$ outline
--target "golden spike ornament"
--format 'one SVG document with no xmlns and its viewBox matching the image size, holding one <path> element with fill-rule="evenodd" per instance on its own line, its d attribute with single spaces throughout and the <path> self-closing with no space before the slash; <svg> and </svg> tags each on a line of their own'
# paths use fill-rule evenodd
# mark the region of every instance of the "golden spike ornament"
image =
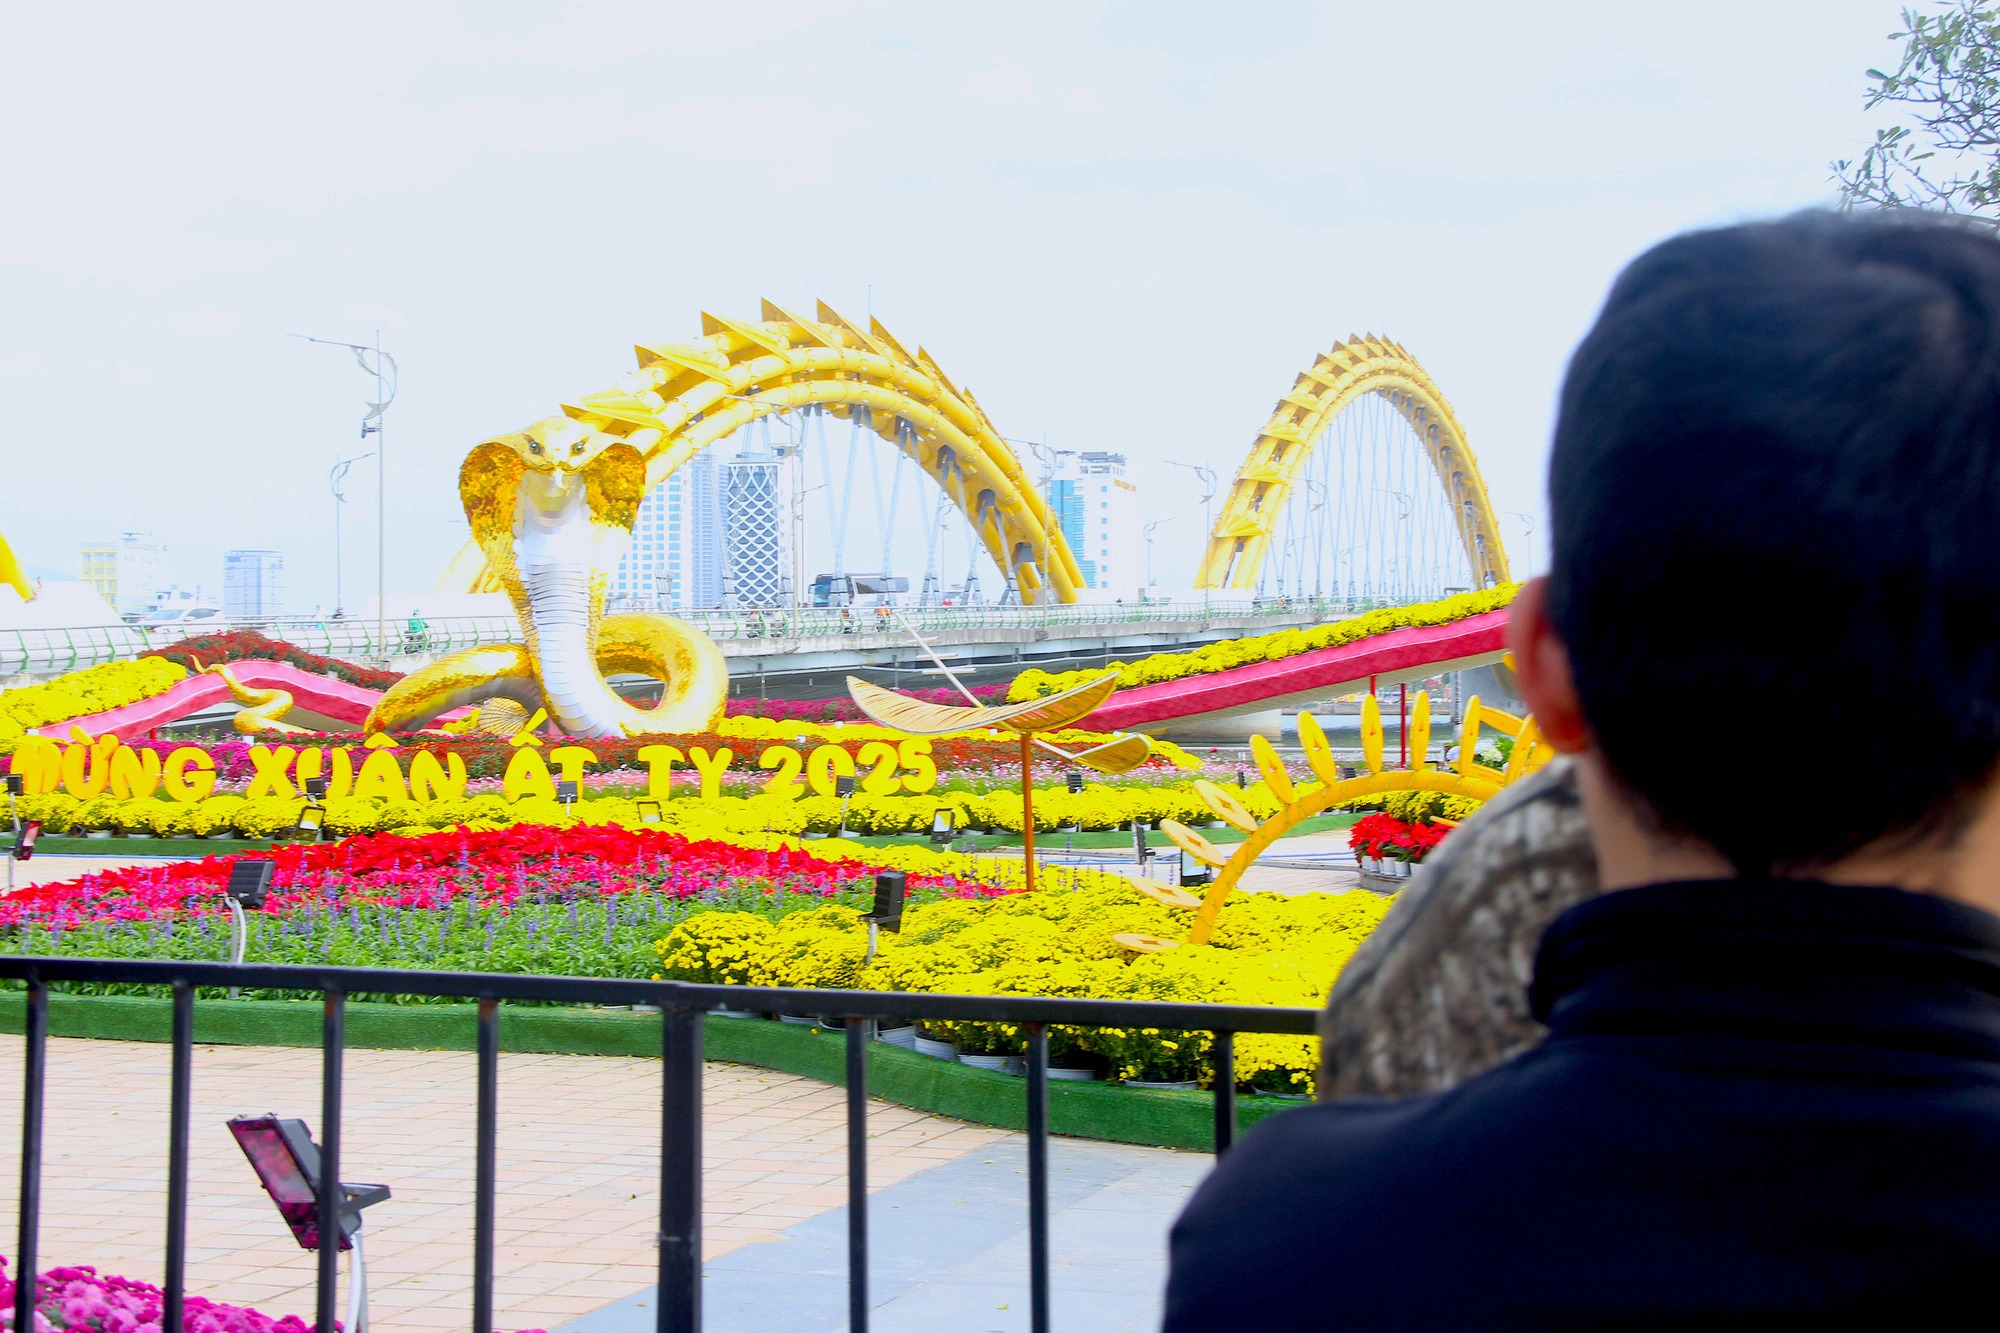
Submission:
<svg viewBox="0 0 2000 1333">
<path fill-rule="evenodd" d="M 1222 905 L 1250 866 L 1282 836 L 1308 819 L 1362 798 L 1398 792 L 1433 792 L 1483 801 L 1550 762 L 1555 753 L 1541 738 L 1533 716 L 1518 717 L 1483 705 L 1476 695 L 1466 701 L 1457 762 L 1451 769 L 1432 768 L 1428 761 L 1430 706 L 1427 692 L 1419 692 L 1414 702 L 1408 767 L 1385 768 L 1383 728 L 1375 695 L 1363 699 L 1361 735 L 1365 774 L 1342 778 L 1326 734 L 1310 713 L 1299 714 L 1300 745 L 1319 785 L 1306 790 L 1295 788 L 1270 743 L 1261 736 L 1252 739 L 1252 754 L 1269 790 L 1283 805 L 1273 817 L 1260 823 L 1232 792 L 1200 779 L 1193 786 L 1205 804 L 1221 820 L 1248 836 L 1233 849 L 1223 849 L 1184 824 L 1164 819 L 1159 826 L 1182 851 L 1218 872 L 1199 902 L 1179 904 L 1196 908 L 1186 944 L 1203 945 L 1209 941 Z M 1479 763 L 1475 751 L 1483 728 L 1514 738 L 1513 750 L 1504 770 Z M 1119 944 L 1136 952 L 1151 952 L 1178 942 L 1118 937 Z"/>
</svg>

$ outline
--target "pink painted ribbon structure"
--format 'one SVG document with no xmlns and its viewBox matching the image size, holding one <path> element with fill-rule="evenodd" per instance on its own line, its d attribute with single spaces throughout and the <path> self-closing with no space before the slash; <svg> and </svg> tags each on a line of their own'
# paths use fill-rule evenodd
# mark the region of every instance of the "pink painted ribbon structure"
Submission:
<svg viewBox="0 0 2000 1333">
<path fill-rule="evenodd" d="M 1085 729 L 1108 731 L 1142 729 L 1149 724 L 1213 713 L 1248 709 L 1319 691 L 1322 697 L 1364 688 L 1371 677 L 1395 676 L 1407 680 L 1427 667 L 1448 670 L 1470 658 L 1491 657 L 1503 651 L 1509 610 L 1501 608 L 1442 625 L 1404 628 L 1270 662 L 1258 663 L 1122 690 L 1077 725 Z"/>
<path fill-rule="evenodd" d="M 197 674 L 157 696 L 95 714 L 68 719 L 36 729 L 41 734 L 59 738 L 68 736 L 71 726 L 79 727 L 93 737 L 111 733 L 126 740 L 231 699 L 227 685 L 214 674 Z M 283 689 L 294 695 L 294 707 L 360 727 L 374 703 L 381 697 L 381 693 L 279 662 L 244 660 L 227 664 L 238 681 L 247 687 Z"/>
</svg>

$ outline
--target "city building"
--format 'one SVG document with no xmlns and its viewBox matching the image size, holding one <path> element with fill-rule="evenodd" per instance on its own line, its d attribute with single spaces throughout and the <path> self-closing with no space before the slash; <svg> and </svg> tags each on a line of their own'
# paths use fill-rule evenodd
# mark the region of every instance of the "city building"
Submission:
<svg viewBox="0 0 2000 1333">
<path fill-rule="evenodd" d="M 1091 600 L 1136 600 L 1145 577 L 1143 535 L 1140 521 L 1138 489 L 1129 472 L 1125 454 L 1099 451 L 1060 452 L 1045 494 L 1054 518 L 1079 565 L 1084 588 L 1095 595 Z"/>
<path fill-rule="evenodd" d="M 158 595 L 168 587 L 168 548 L 149 531 L 127 531 L 114 541 L 86 542 L 80 546 L 80 577 L 122 616 L 141 616 L 152 609 Z"/>
<path fill-rule="evenodd" d="M 671 610 L 684 606 L 683 480 L 678 472 L 650 490 L 640 504 L 631 539 L 616 571 L 610 591 L 613 598 L 650 602 Z"/>
<path fill-rule="evenodd" d="M 232 620 L 273 618 L 282 614 L 283 555 L 279 551 L 238 549 L 225 552 L 224 585 L 222 607 L 223 615 Z"/>
<path fill-rule="evenodd" d="M 779 461 L 769 452 L 746 450 L 725 466 L 724 500 L 727 555 L 726 599 L 730 605 L 772 607 L 789 604 L 791 597 L 791 546 L 788 514 L 785 509 Z"/>
</svg>

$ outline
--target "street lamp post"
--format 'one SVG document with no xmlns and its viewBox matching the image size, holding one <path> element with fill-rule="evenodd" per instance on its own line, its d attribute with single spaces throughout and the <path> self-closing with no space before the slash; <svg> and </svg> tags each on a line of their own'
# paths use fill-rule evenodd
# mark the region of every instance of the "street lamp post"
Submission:
<svg viewBox="0 0 2000 1333">
<path fill-rule="evenodd" d="M 342 547 L 341 526 L 342 506 L 346 499 L 340 487 L 352 465 L 374 455 L 374 450 L 337 462 L 329 475 L 329 484 L 335 504 L 334 519 L 336 594 L 335 618 L 340 618 L 344 612 L 344 599 L 342 577 Z"/>
<path fill-rule="evenodd" d="M 1212 500 L 1216 492 L 1218 477 L 1213 470 L 1203 466 L 1167 460 L 1170 466 L 1182 467 L 1194 472 L 1204 485 L 1203 505 L 1204 509 L 1204 542 L 1210 544 L 1203 548 L 1202 564 L 1206 566 L 1213 539 Z M 1201 578 L 1201 565 L 1197 572 L 1203 585 L 1205 617 L 1209 603 L 1209 586 L 1212 582 L 1212 576 Z"/>
<path fill-rule="evenodd" d="M 384 414 L 396 395 L 399 370 L 394 359 L 380 349 L 379 329 L 372 346 L 298 335 L 310 342 L 347 348 L 352 351 L 360 369 L 376 379 L 376 401 L 369 403 L 363 416 L 360 435 L 364 440 L 371 434 L 377 436 L 378 482 L 378 559 L 377 644 L 381 654 L 387 657 L 386 616 L 386 443 L 383 434 Z"/>
<path fill-rule="evenodd" d="M 1173 521 L 1172 517 L 1152 522 L 1144 525 L 1143 534 L 1146 546 L 1147 574 L 1146 582 L 1149 589 L 1154 586 L 1152 556 L 1153 552 L 1154 533 L 1157 528 Z"/>
</svg>

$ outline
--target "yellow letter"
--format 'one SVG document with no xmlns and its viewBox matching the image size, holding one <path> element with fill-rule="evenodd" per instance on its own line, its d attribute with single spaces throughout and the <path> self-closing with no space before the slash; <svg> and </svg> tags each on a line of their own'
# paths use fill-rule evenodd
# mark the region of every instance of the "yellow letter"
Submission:
<svg viewBox="0 0 2000 1333">
<path fill-rule="evenodd" d="M 689 749 L 690 759 L 701 775 L 701 794 L 704 799 L 713 799 L 720 796 L 722 775 L 733 759 L 733 751 L 722 747 L 711 756 L 705 748 L 696 746 Z"/>
<path fill-rule="evenodd" d="M 150 800 L 159 784 L 162 770 L 159 753 L 151 749 L 137 751 L 122 745 L 111 755 L 109 787 L 113 795 L 123 800 Z"/>
<path fill-rule="evenodd" d="M 203 751 L 195 747 L 185 746 L 176 749 L 169 754 L 163 766 L 162 779 L 167 793 L 172 800 L 183 803 L 196 803 L 208 797 L 212 792 L 216 783 L 213 759 Z M 199 771 L 190 779 L 187 770 L 191 767 Z"/>
<path fill-rule="evenodd" d="M 250 800 L 265 795 L 289 800 L 297 796 L 297 792 L 286 775 L 296 753 L 292 746 L 281 746 L 274 750 L 262 744 L 250 746 L 248 754 L 255 768 L 253 778 L 245 794 Z"/>
<path fill-rule="evenodd" d="M 355 779 L 353 795 L 357 797 L 384 797 L 394 800 L 406 800 L 409 795 L 401 768 L 395 756 L 385 748 L 379 748 L 368 755 Z"/>
<path fill-rule="evenodd" d="M 467 774 L 463 760 L 454 752 L 447 751 L 448 773 L 430 750 L 420 750 L 414 756 L 408 773 L 412 798 L 419 802 L 462 798 L 467 782 Z"/>
<path fill-rule="evenodd" d="M 672 765 L 684 759 L 681 751 L 675 747 L 664 745 L 649 745 L 639 749 L 635 756 L 648 767 L 648 795 L 654 799 L 664 801 L 671 797 L 670 777 Z"/>
<path fill-rule="evenodd" d="M 90 744 L 75 743 L 66 748 L 62 762 L 63 787 L 71 794 L 81 799 L 97 796 L 106 790 L 109 778 L 109 755 L 121 744 L 116 736 L 107 734 Z"/>
<path fill-rule="evenodd" d="M 803 756 L 793 747 L 780 745 L 766 748 L 759 757 L 759 768 L 778 770 L 767 783 L 764 792 L 798 800 L 804 794 L 804 786 L 797 778 L 803 767 Z"/>
<path fill-rule="evenodd" d="M 583 765 L 597 761 L 594 752 L 582 746 L 563 746 L 550 750 L 548 758 L 556 764 L 560 774 L 560 781 L 578 782 L 580 794 Z"/>
<path fill-rule="evenodd" d="M 922 794 L 930 791 L 936 786 L 938 774 L 935 763 L 931 756 L 932 743 L 929 739 L 911 738 L 899 742 L 899 756 L 902 766 L 910 771 L 902 775 L 901 782 L 904 789 L 913 794 Z"/>
<path fill-rule="evenodd" d="M 538 750 L 530 746 L 524 745 L 515 750 L 503 778 L 503 792 L 508 799 L 517 801 L 531 795 L 553 801 L 555 797 L 554 784 L 547 766 Z"/>
<path fill-rule="evenodd" d="M 813 750 L 807 761 L 808 780 L 814 793 L 823 796 L 832 796 L 836 794 L 835 780 L 837 776 L 853 776 L 856 770 L 853 758 L 840 746 L 829 743 L 820 745 Z"/>
<path fill-rule="evenodd" d="M 898 755 L 896 746 L 884 741 L 871 741 L 861 746 L 858 755 L 858 763 L 874 767 L 859 785 L 864 793 L 876 796 L 888 796 L 902 789 L 896 773 Z"/>
<path fill-rule="evenodd" d="M 295 765 L 294 774 L 302 789 L 305 782 L 322 776 L 325 770 L 325 753 L 320 747 L 311 746 L 300 749 Z"/>
<path fill-rule="evenodd" d="M 344 748 L 330 752 L 331 774 L 328 785 L 327 799 L 331 800 L 344 798 L 352 794 L 354 774 L 350 752 Z"/>
<path fill-rule="evenodd" d="M 45 736 L 29 735 L 18 741 L 12 759 L 11 772 L 22 776 L 25 794 L 34 795 L 53 793 L 61 783 L 62 746 Z"/>
</svg>

